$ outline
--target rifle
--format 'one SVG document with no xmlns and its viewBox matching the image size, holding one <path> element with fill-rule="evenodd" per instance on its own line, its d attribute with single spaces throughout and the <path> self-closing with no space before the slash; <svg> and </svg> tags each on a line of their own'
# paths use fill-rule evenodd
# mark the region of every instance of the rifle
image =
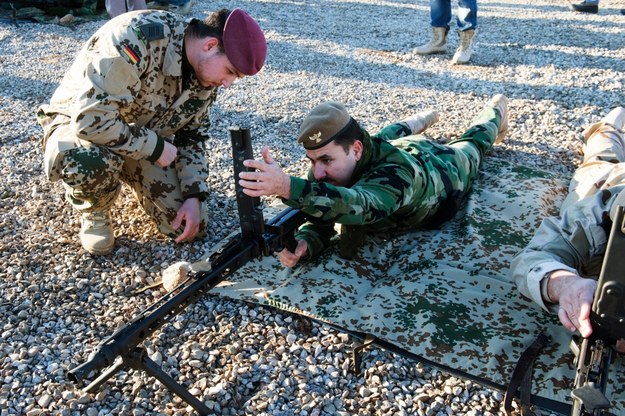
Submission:
<svg viewBox="0 0 625 416">
<path fill-rule="evenodd" d="M 597 416 L 613 415 L 607 411 L 611 405 L 605 393 L 608 377 L 609 366 L 613 361 L 616 341 L 621 338 L 625 338 L 625 242 L 625 209 L 621 206 L 617 206 L 617 210 L 610 233 L 594 298 L 590 317 L 593 330 L 591 336 L 582 340 L 580 346 L 578 342 L 572 342 L 571 346 L 576 356 L 576 375 L 574 388 L 571 394 L 573 398 L 572 416 L 588 415 Z"/>
<path fill-rule="evenodd" d="M 298 210 L 291 208 L 284 209 L 268 222 L 264 222 L 260 198 L 246 196 L 238 183 L 239 173 L 248 169 L 243 166 L 243 160 L 253 158 L 249 130 L 236 127 L 229 128 L 232 144 L 237 204 L 240 220 L 241 231 L 227 243 L 221 251 L 211 258 L 209 271 L 197 272 L 146 309 L 124 326 L 102 341 L 88 360 L 68 372 L 68 377 L 75 383 L 82 381 L 94 371 L 97 378 L 82 390 L 90 393 L 95 391 L 124 366 L 144 371 L 158 380 L 171 391 L 180 397 L 202 415 L 209 414 L 211 410 L 189 392 L 189 391 L 161 369 L 158 364 L 149 358 L 142 342 L 175 316 L 182 312 L 221 281 L 251 260 L 269 255 L 286 247 L 291 250 L 295 249 L 294 231 L 305 221 L 304 214 Z"/>
</svg>

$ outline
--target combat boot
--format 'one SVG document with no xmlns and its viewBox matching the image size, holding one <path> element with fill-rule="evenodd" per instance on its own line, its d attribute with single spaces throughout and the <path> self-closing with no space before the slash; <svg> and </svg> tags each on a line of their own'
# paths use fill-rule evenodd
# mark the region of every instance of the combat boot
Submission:
<svg viewBox="0 0 625 416">
<path fill-rule="evenodd" d="M 592 134 L 602 126 L 607 124 L 613 127 L 621 133 L 625 133 L 625 108 L 621 107 L 616 107 L 609 112 L 602 120 L 589 126 L 583 131 L 583 135 L 586 140 L 588 140 Z"/>
<path fill-rule="evenodd" d="M 460 38 L 458 47 L 452 59 L 451 64 L 464 64 L 468 62 L 472 56 L 475 36 L 475 29 L 468 30 L 459 32 L 459 38 Z"/>
<path fill-rule="evenodd" d="M 570 4 L 571 11 L 572 10 L 577 12 L 588 13 L 592 13 L 594 14 L 598 13 L 598 3 L 590 2 L 583 1 L 583 2 L 576 4 Z"/>
<path fill-rule="evenodd" d="M 105 255 L 111 252 L 114 247 L 114 232 L 111 223 L 110 214 L 108 210 L 105 211 L 83 212 L 81 216 L 81 223 L 80 238 L 82 246 L 87 252 L 96 255 Z"/>
<path fill-rule="evenodd" d="M 446 47 L 448 28 L 444 27 L 432 27 L 432 39 L 427 43 L 416 48 L 415 51 L 417 54 L 424 55 L 439 53 L 446 53 Z"/>
<path fill-rule="evenodd" d="M 507 132 L 508 126 L 508 112 L 507 105 L 508 101 L 507 97 L 501 94 L 497 94 L 488 101 L 487 108 L 492 108 L 496 109 L 499 113 L 501 118 L 501 123 L 499 127 L 498 132 L 495 143 L 499 143 L 502 142 Z"/>
<path fill-rule="evenodd" d="M 412 134 L 417 134 L 421 133 L 434 124 L 439 120 L 439 113 L 435 110 L 431 110 L 418 113 L 411 117 L 401 121 L 409 126 Z"/>
</svg>

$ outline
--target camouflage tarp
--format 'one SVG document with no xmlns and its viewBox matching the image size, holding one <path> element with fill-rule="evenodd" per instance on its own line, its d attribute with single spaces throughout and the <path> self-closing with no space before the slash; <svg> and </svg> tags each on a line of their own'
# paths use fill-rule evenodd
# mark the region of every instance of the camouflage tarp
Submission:
<svg viewBox="0 0 625 416">
<path fill-rule="evenodd" d="M 387 238 L 376 236 L 369 239 L 355 260 L 347 261 L 338 257 L 336 249 L 327 250 L 321 258 L 291 270 L 283 268 L 275 257 L 268 257 L 246 265 L 212 293 L 237 299 L 269 305 L 308 316 L 348 330 L 370 334 L 444 369 L 453 369 L 455 374 L 481 380 L 488 386 L 504 390 L 520 356 L 542 330 L 553 338 L 541 352 L 534 365 L 532 392 L 536 396 L 561 403 L 569 403 L 575 370 L 569 344 L 571 337 L 555 317 L 544 312 L 528 300 L 521 297 L 507 275 L 509 261 L 529 240 L 542 217 L 555 214 L 565 195 L 568 179 L 548 172 L 531 169 L 489 157 L 463 210 L 440 230 L 411 232 Z M 623 391 L 625 372 L 619 358 L 610 370 L 611 385 L 607 394 L 613 401 L 615 414 L 623 414 L 625 403 Z M 265 213 L 266 220 L 274 214 Z"/>
</svg>

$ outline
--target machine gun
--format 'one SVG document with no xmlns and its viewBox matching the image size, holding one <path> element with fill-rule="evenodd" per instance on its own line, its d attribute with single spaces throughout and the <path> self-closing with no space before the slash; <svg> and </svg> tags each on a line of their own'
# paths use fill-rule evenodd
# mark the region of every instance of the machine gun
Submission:
<svg viewBox="0 0 625 416">
<path fill-rule="evenodd" d="M 150 359 L 145 348 L 142 344 L 152 334 L 214 287 L 225 278 L 253 259 L 269 255 L 286 247 L 291 250 L 295 249 L 294 231 L 305 221 L 304 214 L 293 208 L 283 210 L 267 223 L 264 222 L 260 198 L 249 197 L 242 192 L 242 188 L 238 183 L 239 173 L 248 169 L 243 166 L 243 160 L 253 158 L 249 130 L 231 126 L 230 131 L 232 143 L 237 205 L 239 213 L 241 230 L 210 262 L 210 270 L 196 273 L 143 311 L 131 321 L 100 343 L 96 350 L 88 360 L 68 372 L 68 376 L 73 382 L 77 383 L 87 378 L 93 371 L 97 377 L 83 390 L 87 392 L 95 391 L 122 368 L 127 367 L 144 371 L 157 379 L 171 391 L 179 396 L 201 414 L 209 414 L 210 409 L 194 396 L 189 391 L 161 369 L 157 363 Z"/>
<path fill-rule="evenodd" d="M 576 356 L 576 370 L 575 387 L 571 394 L 574 399 L 571 416 L 585 415 L 602 416 L 613 415 L 607 411 L 610 407 L 610 402 L 605 395 L 609 367 L 613 360 L 614 346 L 616 341 L 621 338 L 625 338 L 625 237 L 624 208 L 618 205 L 617 212 L 610 233 L 594 299 L 590 318 L 593 331 L 590 337 L 582 339 L 581 344 L 573 342 L 572 347 Z"/>
</svg>

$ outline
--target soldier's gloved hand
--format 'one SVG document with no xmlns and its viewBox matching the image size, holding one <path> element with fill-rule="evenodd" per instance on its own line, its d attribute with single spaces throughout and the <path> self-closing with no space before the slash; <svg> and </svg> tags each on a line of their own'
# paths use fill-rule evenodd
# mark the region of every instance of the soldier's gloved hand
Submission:
<svg viewBox="0 0 625 416">
<path fill-rule="evenodd" d="M 298 263 L 300 259 L 308 254 L 308 246 L 306 240 L 297 240 L 297 245 L 294 253 L 289 251 L 288 249 L 283 249 L 279 254 L 279 258 L 282 264 L 286 267 L 293 268 Z"/>
<path fill-rule="evenodd" d="M 164 167 L 168 166 L 175 161 L 177 153 L 177 148 L 169 142 L 165 141 L 164 144 L 164 148 L 162 154 L 156 162 L 157 166 Z"/>
</svg>

